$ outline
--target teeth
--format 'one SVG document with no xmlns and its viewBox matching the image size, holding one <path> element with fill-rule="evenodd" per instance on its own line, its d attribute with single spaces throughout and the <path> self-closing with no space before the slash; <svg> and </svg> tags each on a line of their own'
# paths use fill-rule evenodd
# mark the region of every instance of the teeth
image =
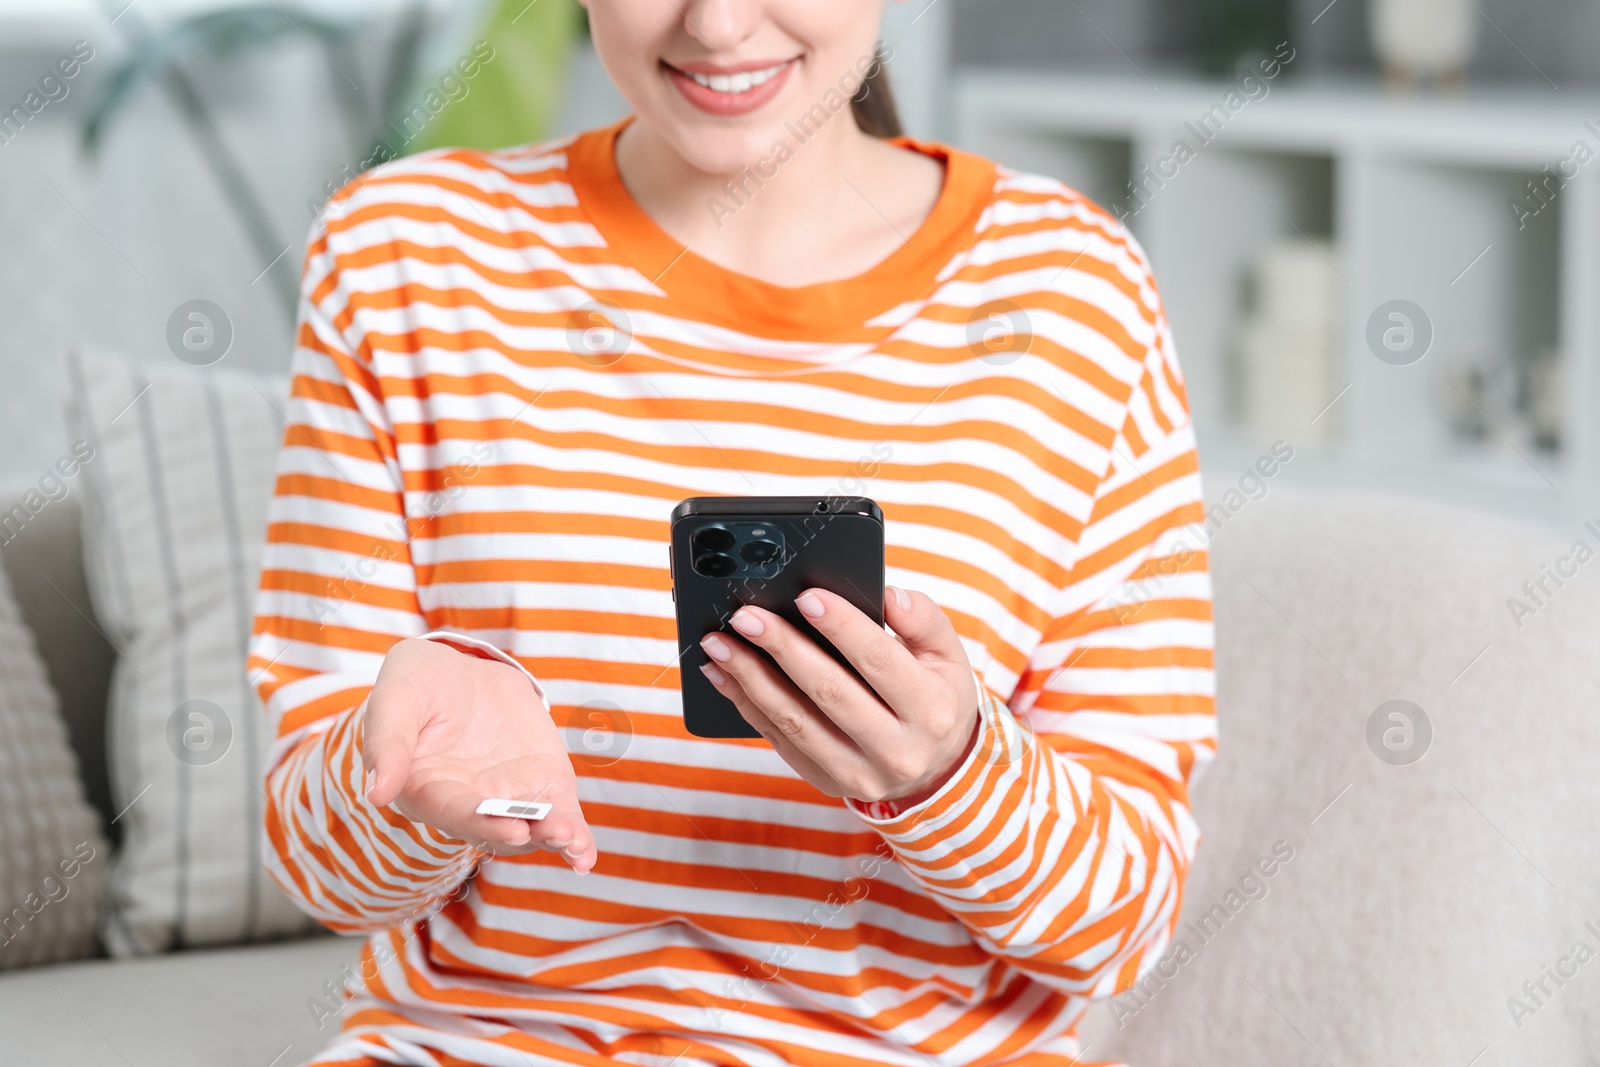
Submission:
<svg viewBox="0 0 1600 1067">
<path fill-rule="evenodd" d="M 746 92 L 768 81 L 782 71 L 787 64 L 780 64 L 761 70 L 737 73 L 730 75 L 706 75 L 692 72 L 689 76 L 700 85 L 719 93 L 734 94 Z"/>
</svg>

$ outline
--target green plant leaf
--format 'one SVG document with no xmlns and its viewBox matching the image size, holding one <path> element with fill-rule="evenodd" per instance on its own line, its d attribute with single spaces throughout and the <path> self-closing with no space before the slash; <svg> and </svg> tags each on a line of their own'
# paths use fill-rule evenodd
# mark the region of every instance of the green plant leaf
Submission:
<svg viewBox="0 0 1600 1067">
<path fill-rule="evenodd" d="M 489 150 L 535 141 L 548 135 L 563 101 L 571 52 L 582 31 L 582 10 L 574 0 L 496 0 L 479 38 L 494 48 L 494 56 L 468 83 L 468 96 L 449 103 L 409 140 L 398 137 L 390 145 L 400 154 L 440 147 L 455 146 Z M 418 101 L 402 102 L 398 114 L 407 113 Z"/>
<path fill-rule="evenodd" d="M 175 22 L 137 40 L 129 57 L 112 73 L 90 105 L 83 128 L 83 145 L 92 154 L 99 148 L 113 120 L 122 111 L 141 87 L 164 78 L 174 62 L 189 61 L 204 63 L 224 62 L 273 46 L 287 38 L 309 42 L 326 52 L 346 52 L 355 32 L 354 27 L 301 12 L 263 5 L 210 12 Z"/>
</svg>

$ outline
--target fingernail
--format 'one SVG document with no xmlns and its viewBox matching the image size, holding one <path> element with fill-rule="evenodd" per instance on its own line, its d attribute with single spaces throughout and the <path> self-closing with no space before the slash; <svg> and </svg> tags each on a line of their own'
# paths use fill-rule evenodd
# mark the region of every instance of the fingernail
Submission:
<svg viewBox="0 0 1600 1067">
<path fill-rule="evenodd" d="M 369 769 L 365 777 L 363 795 L 370 795 L 376 783 L 376 769 Z"/>
<path fill-rule="evenodd" d="M 735 630 L 748 637 L 758 637 L 763 633 L 764 627 L 761 621 L 745 609 L 742 609 L 732 617 L 731 624 Z"/>
<path fill-rule="evenodd" d="M 701 665 L 700 670 L 714 686 L 720 687 L 726 683 L 727 678 L 714 664 L 707 664 Z"/>
<path fill-rule="evenodd" d="M 722 639 L 713 633 L 702 640 L 702 647 L 711 658 L 720 662 L 725 662 L 729 660 L 732 654 L 730 646 Z"/>
<path fill-rule="evenodd" d="M 887 591 L 891 592 L 894 598 L 897 608 L 902 611 L 908 611 L 911 607 L 911 603 L 908 595 L 903 589 L 893 586 L 888 586 Z"/>
<path fill-rule="evenodd" d="M 825 606 L 819 597 L 810 592 L 806 592 L 796 599 L 795 603 L 802 613 L 811 618 L 819 618 L 824 614 Z"/>
</svg>

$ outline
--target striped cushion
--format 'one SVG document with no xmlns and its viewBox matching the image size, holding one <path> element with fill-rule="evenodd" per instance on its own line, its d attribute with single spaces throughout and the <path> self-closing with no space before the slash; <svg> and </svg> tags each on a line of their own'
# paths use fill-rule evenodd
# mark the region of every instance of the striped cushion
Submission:
<svg viewBox="0 0 1600 1067">
<path fill-rule="evenodd" d="M 140 955 L 178 947 L 279 937 L 309 929 L 308 921 L 263 872 L 260 861 L 266 719 L 244 671 L 245 653 L 275 457 L 282 433 L 286 381 L 217 369 L 138 364 L 107 353 L 85 351 L 68 355 L 68 416 L 75 437 L 86 439 L 98 455 L 86 469 L 84 554 L 96 615 L 119 654 L 109 703 L 108 762 L 124 843 L 116 858 L 103 935 L 113 955 Z"/>
<path fill-rule="evenodd" d="M 86 801 L 57 701 L 31 635 L 16 606 L 5 571 L 0 568 L 0 910 L 0 969 L 79 958 L 94 954 L 95 928 L 110 858 L 97 815 Z"/>
</svg>

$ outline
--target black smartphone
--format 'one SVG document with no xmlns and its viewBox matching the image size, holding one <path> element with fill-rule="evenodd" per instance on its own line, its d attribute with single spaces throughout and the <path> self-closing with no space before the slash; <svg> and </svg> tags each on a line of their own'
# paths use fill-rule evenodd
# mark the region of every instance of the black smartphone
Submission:
<svg viewBox="0 0 1600 1067">
<path fill-rule="evenodd" d="M 677 505 L 671 517 L 671 566 L 677 625 L 684 722 L 689 734 L 710 738 L 758 738 L 730 700 L 721 695 L 698 668 L 710 661 L 699 643 L 706 634 L 718 631 L 732 632 L 728 622 L 741 605 L 752 604 L 774 612 L 799 628 L 854 674 L 846 659 L 808 623 L 793 602 L 805 589 L 815 587 L 835 592 L 882 626 L 884 587 L 884 540 L 882 511 L 870 498 L 836 497 L 695 497 Z"/>
</svg>

